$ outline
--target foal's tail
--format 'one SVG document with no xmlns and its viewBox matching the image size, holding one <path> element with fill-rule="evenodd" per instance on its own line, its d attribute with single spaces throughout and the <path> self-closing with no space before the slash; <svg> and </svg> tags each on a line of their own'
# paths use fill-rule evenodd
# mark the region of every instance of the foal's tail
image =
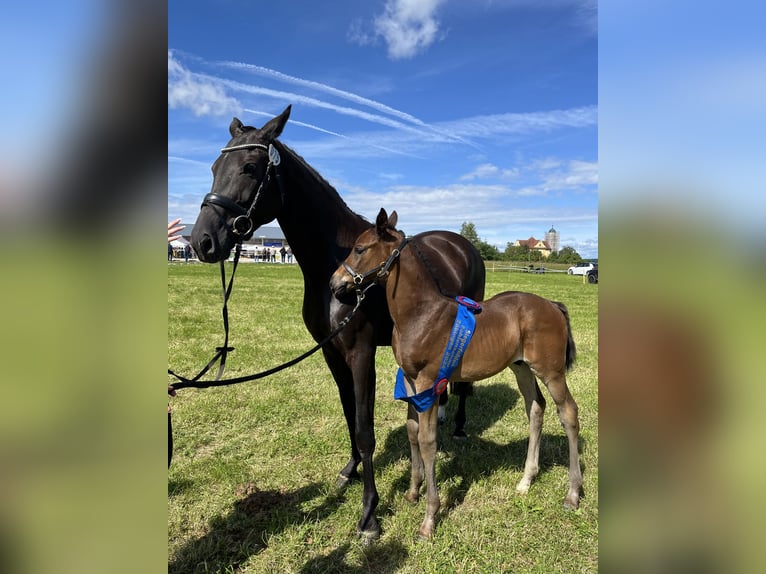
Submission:
<svg viewBox="0 0 766 574">
<path fill-rule="evenodd" d="M 576 359 L 576 348 L 572 333 L 568 311 L 566 306 L 562 303 L 553 301 L 553 303 L 557 306 L 564 316 L 566 321 L 567 333 L 566 363 L 566 368 L 567 370 L 571 369 Z"/>
</svg>

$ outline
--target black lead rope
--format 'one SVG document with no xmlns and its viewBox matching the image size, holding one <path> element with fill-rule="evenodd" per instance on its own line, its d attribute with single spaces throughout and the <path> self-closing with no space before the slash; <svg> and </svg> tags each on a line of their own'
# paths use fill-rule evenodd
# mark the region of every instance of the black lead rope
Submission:
<svg viewBox="0 0 766 574">
<path fill-rule="evenodd" d="M 367 290 L 375 284 L 371 283 L 363 290 L 357 290 L 357 302 L 352 310 L 327 337 L 312 348 L 294 359 L 280 365 L 256 374 L 228 379 L 220 379 L 220 375 L 213 381 L 200 381 L 199 378 L 206 372 L 217 357 L 195 377 L 190 379 L 174 373 L 169 369 L 169 373 L 181 382 L 169 384 L 169 392 L 185 388 L 205 388 L 223 386 L 247 382 L 266 377 L 296 364 L 313 354 L 337 336 L 348 324 L 361 305 Z"/>
<path fill-rule="evenodd" d="M 237 243 L 235 253 L 231 277 L 228 286 L 226 284 L 224 260 L 220 262 L 221 279 L 223 295 L 223 300 L 222 315 L 224 327 L 224 341 L 222 346 L 216 347 L 216 353 L 204 368 L 192 378 L 190 379 L 177 374 L 169 368 L 167 373 L 183 381 L 197 381 L 208 372 L 208 371 L 220 358 L 220 365 L 215 381 L 220 380 L 224 373 L 227 355 L 235 348 L 228 345 L 229 335 L 228 306 L 228 300 L 231 294 L 234 278 L 241 252 L 242 243 Z M 174 385 L 170 385 L 169 392 L 173 389 L 178 388 Z"/>
</svg>

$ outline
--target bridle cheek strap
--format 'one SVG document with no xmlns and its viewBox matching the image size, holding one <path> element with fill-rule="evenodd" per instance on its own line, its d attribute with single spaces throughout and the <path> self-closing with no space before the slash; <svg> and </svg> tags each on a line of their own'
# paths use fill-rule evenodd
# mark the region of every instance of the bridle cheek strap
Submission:
<svg viewBox="0 0 766 574">
<path fill-rule="evenodd" d="M 281 157 L 275 146 L 271 143 L 267 146 L 263 144 L 253 143 L 222 148 L 221 153 L 242 150 L 249 150 L 253 148 L 262 148 L 268 150 L 269 161 L 266 168 L 266 172 L 258 187 L 248 209 L 246 209 L 231 199 L 211 192 L 203 198 L 202 207 L 206 205 L 217 205 L 236 215 L 232 223 L 232 231 L 239 239 L 239 243 L 250 238 L 255 229 L 251 215 L 265 186 L 271 181 L 271 172 L 272 166 L 279 185 L 283 203 L 284 203 L 284 191 L 277 167 L 281 162 Z"/>
</svg>

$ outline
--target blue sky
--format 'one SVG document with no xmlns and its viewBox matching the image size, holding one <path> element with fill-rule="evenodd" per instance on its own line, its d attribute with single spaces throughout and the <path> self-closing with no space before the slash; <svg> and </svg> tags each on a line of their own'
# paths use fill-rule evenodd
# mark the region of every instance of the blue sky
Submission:
<svg viewBox="0 0 766 574">
<path fill-rule="evenodd" d="M 292 114 L 281 138 L 329 181 L 353 210 L 371 220 L 381 206 L 399 213 L 399 226 L 410 234 L 433 228 L 458 231 L 464 221 L 473 222 L 481 238 L 501 248 L 519 238 L 542 237 L 552 224 L 559 232 L 562 246 L 571 245 L 584 257 L 598 257 L 597 80 L 597 19 L 595 2 L 588 0 L 498 0 L 494 1 L 414 0 L 255 3 L 235 0 L 196 2 L 169 1 L 168 62 L 168 217 L 193 222 L 212 181 L 210 167 L 228 138 L 228 125 L 233 116 L 258 127 L 292 103 Z"/>
</svg>

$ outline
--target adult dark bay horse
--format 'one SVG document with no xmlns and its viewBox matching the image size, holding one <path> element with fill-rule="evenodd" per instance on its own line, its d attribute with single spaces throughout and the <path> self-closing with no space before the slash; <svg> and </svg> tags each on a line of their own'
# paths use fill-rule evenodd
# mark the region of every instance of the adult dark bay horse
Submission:
<svg viewBox="0 0 766 574">
<path fill-rule="evenodd" d="M 392 345 L 396 360 L 403 372 L 401 397 L 409 401 L 407 427 L 412 457 L 412 478 L 405 498 L 416 503 L 424 477 L 427 485 L 426 514 L 419 531 L 420 537 L 431 538 L 440 503 L 435 480 L 437 410 L 433 397 L 442 391 L 448 377 L 469 381 L 485 379 L 509 367 L 513 372 L 525 401 L 530 433 L 524 473 L 516 488 L 518 493 L 526 493 L 538 471 L 539 449 L 545 403 L 535 377 L 544 383 L 554 400 L 569 442 L 569 487 L 564 503 L 567 508 L 578 509 L 582 483 L 578 446 L 579 423 L 577 406 L 568 389 L 565 374 L 575 361 L 575 348 L 566 306 L 529 293 L 503 292 L 482 303 L 475 315 L 475 326 L 469 318 L 466 334 L 453 337 L 457 342 L 463 337 L 463 355 L 455 354 L 447 343 L 457 331 L 452 327 L 461 303 L 439 292 L 427 278 L 426 260 L 419 255 L 420 235 L 410 239 L 395 229 L 397 218 L 396 211 L 389 217 L 382 208 L 375 224 L 360 235 L 346 260 L 338 267 L 331 280 L 332 291 L 341 297 L 374 281 L 385 283 L 387 300 L 394 325 Z M 445 354 L 454 358 L 451 374 L 443 375 L 443 358 Z M 469 301 L 463 305 L 476 310 L 475 301 Z"/>
<path fill-rule="evenodd" d="M 291 113 L 289 105 L 282 114 L 270 120 L 260 129 L 244 125 L 235 117 L 229 129 L 232 138 L 212 166 L 214 177 L 211 193 L 206 195 L 192 233 L 191 243 L 202 261 L 212 263 L 226 259 L 236 242 L 248 239 L 258 227 L 277 219 L 304 276 L 303 320 L 316 342 L 326 338 L 349 313 L 356 302 L 353 296 L 338 299 L 330 292 L 329 281 L 337 266 L 348 254 L 357 236 L 371 224 L 349 209 L 333 187 L 301 158 L 278 139 Z M 379 499 L 373 472 L 374 433 L 375 355 L 377 346 L 390 345 L 393 327 L 383 290 L 377 287 L 368 292 L 359 310 L 342 332 L 323 348 L 324 357 L 337 385 L 351 441 L 351 458 L 339 474 L 338 485 L 342 486 L 359 477 L 358 468 L 362 463 L 363 511 L 357 527 L 359 535 L 368 540 L 375 540 L 381 532 L 375 513 Z M 429 264 L 429 274 L 442 291 L 448 294 L 482 298 L 484 290 L 485 269 L 480 255 L 466 239 L 454 233 L 441 231 L 424 234 L 420 246 Z"/>
</svg>

